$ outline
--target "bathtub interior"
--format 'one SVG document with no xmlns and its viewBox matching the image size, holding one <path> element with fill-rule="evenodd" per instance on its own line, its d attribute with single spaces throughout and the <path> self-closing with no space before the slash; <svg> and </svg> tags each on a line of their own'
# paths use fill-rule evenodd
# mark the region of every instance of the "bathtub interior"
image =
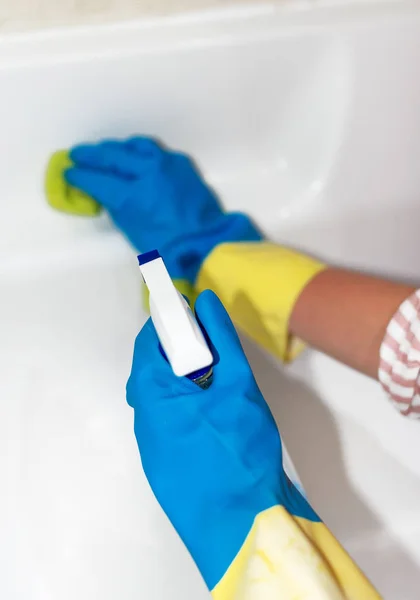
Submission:
<svg viewBox="0 0 420 600">
<path fill-rule="evenodd" d="M 0 521 L 6 543 L 0 545 L 1 596 L 12 600 L 116 598 L 206 598 L 206 591 L 186 551 L 161 512 L 142 473 L 132 429 L 132 414 L 123 397 L 135 335 L 146 317 L 140 302 L 140 279 L 133 252 L 104 216 L 92 220 L 54 213 L 44 202 L 43 171 L 50 152 L 78 141 L 139 133 L 150 134 L 192 154 L 227 208 L 248 211 L 271 238 L 314 253 L 331 262 L 413 280 L 417 273 L 420 172 L 420 149 L 419 10 L 402 2 L 398 8 L 378 4 L 288 12 L 268 10 L 202 19 L 185 19 L 12 38 L 1 42 L 0 89 L 2 216 L 0 223 L 0 379 L 1 383 L 0 458 L 6 492 L 0 499 Z M 317 510 L 387 598 L 417 599 L 417 572 L 420 561 L 420 480 L 418 424 L 400 418 L 384 399 L 376 384 L 311 350 L 285 370 L 244 339 L 245 348 L 309 496 Z"/>
</svg>

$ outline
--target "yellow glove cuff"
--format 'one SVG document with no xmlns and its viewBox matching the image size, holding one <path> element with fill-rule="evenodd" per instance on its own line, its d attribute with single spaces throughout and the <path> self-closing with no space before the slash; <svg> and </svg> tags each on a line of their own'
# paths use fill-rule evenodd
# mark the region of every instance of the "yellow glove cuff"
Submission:
<svg viewBox="0 0 420 600">
<path fill-rule="evenodd" d="M 353 561 L 322 522 L 313 522 L 302 517 L 295 517 L 289 514 L 283 506 L 274 506 L 258 514 L 255 519 L 251 529 L 240 550 L 222 578 L 211 592 L 213 600 L 272 600 L 276 599 L 289 600 L 321 598 L 331 600 L 382 600 L 379 595 Z"/>
<path fill-rule="evenodd" d="M 251 338 L 267 350 L 285 362 L 292 360 L 304 346 L 301 341 L 289 335 L 288 322 L 294 306 L 300 294 L 312 278 L 327 267 L 321 262 L 290 249 L 267 242 L 231 243 L 218 245 L 204 262 L 199 274 L 196 286 L 199 291 L 210 288 L 219 296 L 235 323 Z"/>
</svg>

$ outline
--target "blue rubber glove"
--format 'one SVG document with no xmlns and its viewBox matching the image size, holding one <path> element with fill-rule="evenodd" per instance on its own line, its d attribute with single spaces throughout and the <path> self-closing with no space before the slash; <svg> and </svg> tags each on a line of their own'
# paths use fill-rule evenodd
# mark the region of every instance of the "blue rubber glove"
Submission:
<svg viewBox="0 0 420 600">
<path fill-rule="evenodd" d="M 164 259 L 172 278 L 186 280 L 193 284 L 203 261 L 216 245 L 224 242 L 259 241 L 262 237 L 248 217 L 242 214 L 224 214 L 215 196 L 203 181 L 190 159 L 185 155 L 165 150 L 150 138 L 136 137 L 125 141 L 107 141 L 94 145 L 82 145 L 72 149 L 69 156 L 76 166 L 66 171 L 65 176 L 68 183 L 88 194 L 107 209 L 114 222 L 138 251 L 143 252 L 158 248 Z"/>
<path fill-rule="evenodd" d="M 151 320 L 147 322 L 136 340 L 132 371 L 127 387 L 127 401 L 135 410 L 135 432 L 145 473 L 157 499 L 191 553 L 210 590 L 219 582 L 238 553 L 258 514 L 268 508 L 279 505 L 285 507 L 290 514 L 318 522 L 318 517 L 288 479 L 283 469 L 281 440 L 273 417 L 256 383 L 233 325 L 223 306 L 213 292 L 205 290 L 196 301 L 196 315 L 212 342 L 215 359 L 213 385 L 207 390 L 202 390 L 188 379 L 176 377 L 160 352 L 156 333 Z"/>
</svg>

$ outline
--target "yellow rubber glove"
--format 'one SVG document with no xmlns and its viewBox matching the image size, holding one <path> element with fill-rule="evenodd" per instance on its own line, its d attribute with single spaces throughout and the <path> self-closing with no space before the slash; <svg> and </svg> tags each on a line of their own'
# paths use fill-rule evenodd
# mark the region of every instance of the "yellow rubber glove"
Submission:
<svg viewBox="0 0 420 600">
<path fill-rule="evenodd" d="M 313 277 L 326 268 L 324 264 L 310 257 L 284 247 L 269 242 L 262 241 L 249 243 L 228 243 L 217 246 L 205 260 L 200 270 L 196 283 L 197 290 L 212 289 L 219 297 L 234 321 L 247 335 L 264 348 L 285 362 L 292 360 L 304 346 L 302 342 L 289 334 L 288 325 L 293 308 L 300 294 Z"/>
</svg>

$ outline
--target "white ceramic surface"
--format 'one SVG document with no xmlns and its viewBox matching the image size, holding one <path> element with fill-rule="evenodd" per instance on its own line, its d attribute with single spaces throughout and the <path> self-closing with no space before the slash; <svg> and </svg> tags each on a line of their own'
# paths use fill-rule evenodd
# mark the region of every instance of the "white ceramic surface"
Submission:
<svg viewBox="0 0 420 600">
<path fill-rule="evenodd" d="M 135 335 L 145 318 L 140 305 L 140 278 L 134 254 L 103 217 L 96 220 L 68 217 L 51 211 L 43 197 L 43 171 L 50 152 L 81 140 L 139 132 L 159 136 L 169 144 L 192 153 L 227 207 L 248 210 L 272 238 L 314 252 L 329 261 L 409 279 L 418 279 L 420 204 L 420 13 L 417 2 L 377 2 L 307 10 L 240 13 L 216 18 L 193 18 L 11 38 L 0 42 L 0 150 L 1 154 L 0 287 L 0 597 L 9 600 L 124 600 L 203 599 L 208 597 L 194 565 L 159 508 L 143 476 L 132 430 L 132 414 L 123 397 Z M 404 420 L 388 405 L 377 384 L 314 352 L 308 352 L 286 371 L 246 342 L 250 360 L 314 506 L 389 600 L 418 600 L 420 552 L 420 424 Z"/>
<path fill-rule="evenodd" d="M 227 9 L 231 6 L 254 3 L 265 4 L 267 0 L 58 0 L 0 0 L 0 30 L 8 33 L 27 30 L 41 30 L 53 27 L 79 24 L 96 24 L 155 16 L 182 13 L 193 11 L 213 10 L 219 8 Z M 279 0 L 279 2 L 289 1 L 294 2 L 298 0 Z"/>
</svg>

